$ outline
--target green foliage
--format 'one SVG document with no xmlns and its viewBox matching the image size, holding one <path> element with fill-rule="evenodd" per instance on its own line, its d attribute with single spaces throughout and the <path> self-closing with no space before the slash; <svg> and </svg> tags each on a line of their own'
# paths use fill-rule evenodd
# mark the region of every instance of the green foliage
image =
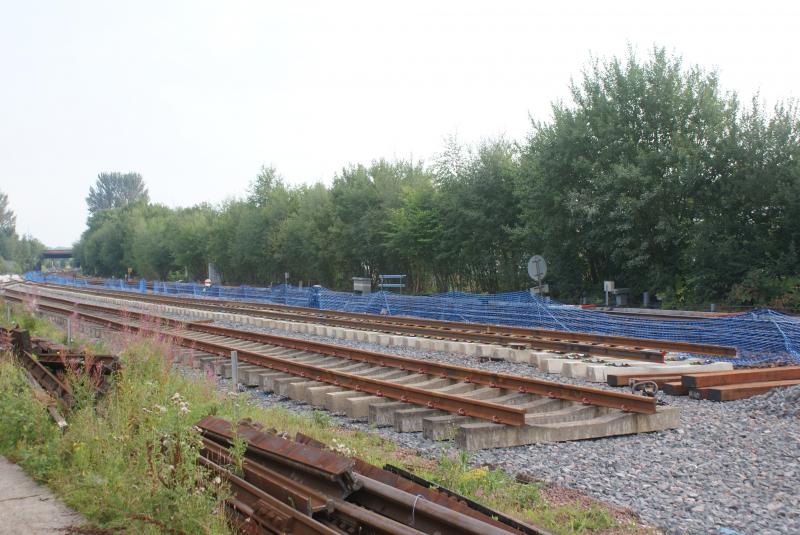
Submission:
<svg viewBox="0 0 800 535">
<path fill-rule="evenodd" d="M 34 477 L 42 479 L 59 463 L 58 442 L 60 438 L 58 429 L 46 411 L 47 399 L 35 397 L 21 368 L 15 365 L 10 355 L 0 353 L 0 452 L 24 465 Z"/>
<path fill-rule="evenodd" d="M 20 238 L 16 233 L 16 215 L 8 208 L 8 195 L 0 191 L 0 273 L 21 273 L 34 269 L 41 253 L 44 248 L 43 244 L 31 236 L 26 234 Z"/>
<path fill-rule="evenodd" d="M 71 383 L 76 399 L 83 400 L 67 418 L 69 423 L 62 436 L 44 409 L 43 402 L 33 396 L 20 369 L 9 360 L 0 363 L 0 451 L 22 466 L 37 478 L 48 482 L 65 501 L 100 528 L 128 528 L 138 533 L 161 533 L 164 525 L 185 533 L 228 533 L 220 505 L 226 491 L 196 464 L 200 444 L 199 435 L 191 424 L 210 410 L 209 387 L 184 380 L 171 371 L 160 350 L 149 344 L 138 344 L 122 353 L 123 368 L 108 396 L 92 404 L 93 393 L 87 381 L 73 375 Z"/>
<path fill-rule="evenodd" d="M 800 264 L 800 123 L 794 103 L 781 104 L 767 114 L 756 101 L 743 108 L 736 95 L 722 91 L 716 73 L 690 66 L 658 47 L 640 59 L 632 50 L 624 57 L 592 61 L 571 86 L 571 100 L 554 104 L 551 121 L 534 121 L 531 135 L 520 145 L 499 138 L 466 148 L 452 138 L 429 167 L 417 162 L 379 160 L 346 167 L 333 177 L 332 185 L 288 186 L 274 168 L 261 168 L 245 199 L 175 210 L 141 203 L 94 213 L 76 250 L 89 273 L 122 276 L 129 265 L 146 278 L 186 275 L 203 280 L 210 260 L 228 283 L 267 285 L 282 282 L 286 271 L 291 280 L 348 290 L 352 276 L 376 277 L 380 273 L 406 273 L 410 288 L 417 292 L 460 290 L 487 292 L 514 290 L 529 286 L 525 262 L 532 253 L 543 254 L 549 262 L 548 282 L 555 297 L 566 300 L 599 295 L 602 281 L 612 279 L 638 297 L 644 290 L 681 306 L 704 301 L 762 304 L 770 302 L 795 303 L 790 290 L 782 296 L 770 291 L 743 294 L 752 282 L 751 271 L 776 282 L 796 275 Z"/>
<path fill-rule="evenodd" d="M 577 534 L 603 530 L 616 527 L 616 522 L 609 512 L 598 504 L 591 504 L 587 506 L 577 503 L 569 505 L 549 506 L 542 497 L 540 487 L 534 484 L 520 483 L 501 470 L 491 469 L 484 466 L 474 467 L 469 461 L 469 453 L 464 451 L 454 452 L 441 456 L 436 466 L 421 471 L 422 475 L 437 484 L 489 506 L 559 534 Z"/>
<path fill-rule="evenodd" d="M 106 210 L 123 207 L 140 202 L 148 202 L 149 198 L 148 193 L 141 175 L 137 173 L 104 172 L 98 175 L 95 185 L 90 187 L 89 193 L 86 199 L 89 212 L 93 214 Z"/>
<path fill-rule="evenodd" d="M 0 236 L 10 236 L 15 233 L 16 216 L 13 211 L 12 212 L 8 206 L 8 195 L 0 191 Z"/>
</svg>

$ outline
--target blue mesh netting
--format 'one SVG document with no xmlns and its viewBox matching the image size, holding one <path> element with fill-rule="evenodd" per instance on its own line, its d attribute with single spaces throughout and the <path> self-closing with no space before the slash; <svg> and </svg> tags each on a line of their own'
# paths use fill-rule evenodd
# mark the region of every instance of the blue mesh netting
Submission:
<svg viewBox="0 0 800 535">
<path fill-rule="evenodd" d="M 676 320 L 618 316 L 599 311 L 587 310 L 537 297 L 523 291 L 489 295 L 452 292 L 427 296 L 410 296 L 382 291 L 363 296 L 316 287 L 299 288 L 281 284 L 270 288 L 213 286 L 209 288 L 193 283 L 153 282 L 153 292 L 159 294 L 252 301 L 361 313 L 411 316 L 452 321 L 534 327 L 559 330 L 711 344 L 736 347 L 739 354 L 737 358 L 709 357 L 715 360 L 726 360 L 745 365 L 777 361 L 800 363 L 800 319 L 770 310 L 761 310 L 715 318 Z M 64 278 L 36 273 L 27 273 L 27 280 L 79 286 L 90 286 L 85 280 Z M 120 280 L 107 280 L 100 287 L 136 292 L 145 292 L 143 285 L 129 286 Z"/>
</svg>

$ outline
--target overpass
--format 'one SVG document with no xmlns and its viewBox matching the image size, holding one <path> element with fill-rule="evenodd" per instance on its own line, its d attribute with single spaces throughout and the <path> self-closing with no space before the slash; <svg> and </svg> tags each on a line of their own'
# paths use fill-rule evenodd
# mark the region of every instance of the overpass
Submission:
<svg viewBox="0 0 800 535">
<path fill-rule="evenodd" d="M 73 249 L 45 249 L 40 256 L 41 260 L 48 259 L 65 259 L 73 257 Z"/>
<path fill-rule="evenodd" d="M 43 250 L 39 257 L 38 261 L 36 265 L 36 270 L 40 271 L 42 268 L 42 263 L 46 260 L 50 259 L 54 260 L 67 259 L 73 258 L 73 249 L 69 248 L 55 248 L 53 249 L 47 249 Z"/>
</svg>

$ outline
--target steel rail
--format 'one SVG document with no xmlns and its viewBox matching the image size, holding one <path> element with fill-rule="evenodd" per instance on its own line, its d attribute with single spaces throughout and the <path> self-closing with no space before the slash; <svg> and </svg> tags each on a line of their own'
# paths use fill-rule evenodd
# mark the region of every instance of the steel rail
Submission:
<svg viewBox="0 0 800 535">
<path fill-rule="evenodd" d="M 184 323 L 176 320 L 129 311 L 128 316 L 137 319 L 149 318 L 162 321 L 173 327 L 184 327 L 188 330 L 279 346 L 378 365 L 399 368 L 409 372 L 422 373 L 448 379 L 582 403 L 619 409 L 628 412 L 651 414 L 656 412 L 656 400 L 652 398 L 536 379 L 488 372 L 476 369 L 414 359 L 342 346 L 214 326 L 203 323 Z M 438 405 L 427 391 L 421 391 L 419 397 L 406 396 L 402 391 L 422 390 L 358 376 L 354 376 L 322 368 L 312 370 L 313 366 L 288 361 L 237 348 L 194 339 L 185 335 L 177 335 L 179 342 L 189 348 L 194 341 L 196 348 L 220 355 L 235 349 L 243 360 L 300 376 L 353 389 L 424 405 L 451 412 L 473 416 L 499 421 L 478 408 L 476 414 L 469 414 L 463 405 L 454 406 L 448 399 Z M 117 309 L 96 305 L 73 302 L 73 306 L 118 315 L 124 314 Z M 498 422 L 513 425 L 522 425 L 519 415 L 509 415 L 509 421 Z M 449 396 L 463 403 L 466 398 Z"/>
<path fill-rule="evenodd" d="M 672 351 L 704 355 L 735 357 L 737 352 L 736 348 L 702 343 L 653 339 L 515 326 L 461 322 L 417 318 L 406 316 L 388 316 L 324 310 L 304 307 L 225 300 L 213 298 L 205 299 L 156 295 L 152 294 L 144 295 L 112 289 L 80 288 L 65 288 L 57 285 L 34 283 L 39 286 L 75 292 L 109 296 L 144 302 L 160 303 L 214 311 L 234 312 L 248 315 L 361 329 L 392 333 L 401 333 L 466 341 L 478 341 L 486 343 L 527 345 L 533 348 L 585 353 L 594 355 L 625 358 L 655 362 L 663 362 L 663 351 Z"/>
<path fill-rule="evenodd" d="M 357 458 L 352 458 L 331 452 L 326 445 L 299 434 L 294 441 L 264 431 L 245 422 L 235 424 L 222 418 L 207 416 L 197 423 L 207 445 L 223 460 L 230 454 L 224 449 L 231 446 L 237 437 L 246 443 L 242 465 L 245 479 L 269 491 L 274 496 L 287 503 L 287 493 L 280 487 L 281 481 L 290 480 L 289 486 L 294 489 L 300 503 L 305 503 L 312 490 L 321 490 L 316 484 L 296 481 L 294 475 L 280 474 L 281 466 L 288 460 L 280 456 L 276 459 L 273 455 L 288 451 L 292 453 L 292 461 L 320 467 L 347 467 L 346 472 L 355 484 L 352 491 L 343 496 L 328 495 L 333 501 L 333 516 L 338 518 L 345 500 L 366 508 L 361 510 L 380 514 L 393 530 L 404 524 L 415 533 L 458 535 L 469 533 L 473 535 L 498 535 L 523 534 L 517 527 L 499 522 L 493 518 L 497 513 L 487 508 L 479 511 L 437 491 L 406 483 L 406 487 L 385 481 L 381 475 L 397 477 Z M 257 468 L 268 480 L 266 489 L 252 476 Z M 354 533 L 373 533 L 371 523 L 368 530 L 354 531 Z M 215 457 L 209 457 L 204 450 L 203 455 L 221 464 Z M 332 470 L 339 476 L 343 475 L 341 470 Z M 527 529 L 524 533 L 541 532 Z M 297 483 L 307 488 L 298 488 Z"/>
<path fill-rule="evenodd" d="M 199 464 L 207 468 L 229 483 L 234 491 L 234 495 L 226 500 L 231 507 L 253 521 L 263 532 L 272 533 L 290 533 L 298 535 L 340 535 L 339 531 L 326 526 L 297 510 L 287 505 L 251 483 L 237 476 L 210 460 L 202 456 L 198 458 Z"/>
<path fill-rule="evenodd" d="M 304 485 L 291 478 L 270 469 L 263 465 L 245 457 L 241 462 L 241 470 L 245 480 L 265 491 L 287 504 L 309 516 L 320 513 L 329 513 L 333 511 L 333 500 L 315 488 Z M 208 438 L 203 437 L 202 442 L 201 455 L 210 460 L 222 466 L 236 465 L 236 462 L 228 449 L 224 446 Z"/>
</svg>

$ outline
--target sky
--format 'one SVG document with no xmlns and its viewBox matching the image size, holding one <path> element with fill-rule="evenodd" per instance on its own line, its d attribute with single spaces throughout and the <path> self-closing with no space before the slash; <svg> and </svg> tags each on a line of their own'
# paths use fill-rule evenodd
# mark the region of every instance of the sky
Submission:
<svg viewBox="0 0 800 535">
<path fill-rule="evenodd" d="M 551 102 L 569 99 L 568 86 L 593 57 L 623 56 L 630 46 L 643 58 L 654 44 L 719 74 L 722 86 L 748 101 L 757 93 L 765 105 L 800 96 L 799 42 L 800 2 L 597 2 L 415 1 L 393 2 L 147 1 L 38 1 L 0 0 L 0 185 L 17 217 L 17 233 L 30 233 L 49 246 L 69 246 L 81 236 L 87 217 L 85 198 L 98 173 L 106 171 L 141 172 L 153 201 L 179 207 L 242 196 L 262 165 L 274 165 L 289 184 L 328 182 L 345 166 L 381 158 L 431 160 L 451 135 L 468 145 L 499 136 L 522 141 L 531 129 L 531 119 L 549 120 Z"/>
</svg>

